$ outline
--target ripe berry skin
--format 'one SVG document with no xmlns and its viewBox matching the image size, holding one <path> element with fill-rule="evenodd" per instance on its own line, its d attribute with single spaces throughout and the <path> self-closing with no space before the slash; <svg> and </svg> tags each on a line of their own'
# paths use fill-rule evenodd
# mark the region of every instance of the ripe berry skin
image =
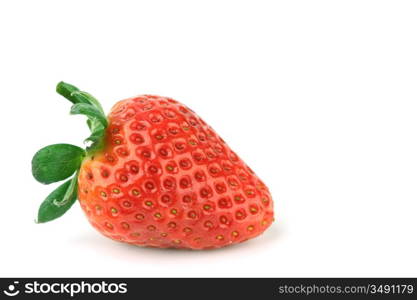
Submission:
<svg viewBox="0 0 417 300">
<path fill-rule="evenodd" d="M 85 159 L 82 164 L 78 181 L 78 199 L 91 224 L 104 235 L 118 241 L 151 247 L 168 248 L 207 249 L 218 248 L 242 242 L 260 235 L 273 223 L 273 203 L 268 189 L 262 182 L 210 127 L 191 110 L 180 103 L 169 98 L 144 95 L 117 102 L 108 117 L 109 125 L 106 132 L 106 143 L 104 149 Z"/>
</svg>

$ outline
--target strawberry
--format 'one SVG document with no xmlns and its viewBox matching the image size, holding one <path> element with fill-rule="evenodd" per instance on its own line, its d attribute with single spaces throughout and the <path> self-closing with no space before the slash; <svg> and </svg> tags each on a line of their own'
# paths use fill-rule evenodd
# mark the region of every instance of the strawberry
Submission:
<svg viewBox="0 0 417 300">
<path fill-rule="evenodd" d="M 73 145 L 59 144 L 43 148 L 36 154 L 32 162 L 32 173 L 37 180 L 47 184 L 65 179 L 76 173 L 73 177 L 55 190 L 41 205 L 38 215 L 38 223 L 47 222 L 61 216 L 70 208 L 77 198 L 90 223 L 100 232 L 111 239 L 137 245 L 162 248 L 208 249 L 221 247 L 246 241 L 263 233 L 273 223 L 273 202 L 267 187 L 243 161 L 229 147 L 216 132 L 188 107 L 170 98 L 150 95 L 143 95 L 123 100 L 115 104 L 107 118 L 98 102 L 95 98 L 71 85 L 62 82 L 56 87 L 59 93 L 74 103 L 70 113 L 86 115 L 92 134 L 87 140 L 89 144 L 86 150 Z"/>
</svg>

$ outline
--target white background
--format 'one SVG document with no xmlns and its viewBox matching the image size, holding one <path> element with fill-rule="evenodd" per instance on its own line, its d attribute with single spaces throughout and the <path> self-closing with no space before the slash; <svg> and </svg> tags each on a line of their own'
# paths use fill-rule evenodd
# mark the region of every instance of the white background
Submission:
<svg viewBox="0 0 417 300">
<path fill-rule="evenodd" d="M 15 1 L 0 2 L 0 37 L 1 133 L 0 276 L 349 276 L 417 276 L 417 38 L 417 3 L 413 1 L 78 1 Z M 77 204 L 63 218 L 51 223 L 36 226 L 34 222 L 38 206 L 53 187 L 40 185 L 31 177 L 30 162 L 33 154 L 42 146 L 62 142 L 80 145 L 88 133 L 84 118 L 69 115 L 70 103 L 54 92 L 55 86 L 61 79 L 74 84 L 100 98 L 107 112 L 115 101 L 143 93 L 150 93 L 170 96 L 185 103 L 199 113 L 259 175 L 271 189 L 275 202 L 277 221 L 263 236 L 248 243 L 215 251 L 198 252 L 146 249 L 116 243 L 101 236 L 90 227 Z"/>
</svg>

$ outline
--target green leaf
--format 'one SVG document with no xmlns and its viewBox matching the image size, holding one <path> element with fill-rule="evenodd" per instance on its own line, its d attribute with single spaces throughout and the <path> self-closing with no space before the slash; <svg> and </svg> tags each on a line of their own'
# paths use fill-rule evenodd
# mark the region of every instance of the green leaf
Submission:
<svg viewBox="0 0 417 300">
<path fill-rule="evenodd" d="M 88 93 L 83 91 L 81 91 L 76 87 L 70 84 L 60 81 L 56 87 L 56 91 L 74 104 L 81 103 L 91 104 L 93 106 L 97 109 L 104 115 L 104 112 L 101 105 L 98 100 Z"/>
<path fill-rule="evenodd" d="M 80 90 L 76 87 L 72 85 L 61 81 L 62 82 L 59 82 L 56 88 L 57 93 L 58 93 L 75 104 L 75 103 L 79 103 L 79 99 L 76 98 L 72 96 L 72 93 Z"/>
<path fill-rule="evenodd" d="M 84 141 L 88 143 L 87 148 L 87 152 L 91 154 L 104 146 L 105 142 L 105 134 L 108 122 L 102 107 L 98 100 L 87 92 L 81 91 L 76 87 L 70 84 L 63 82 L 59 82 L 56 89 L 58 93 L 66 98 L 74 104 L 71 109 L 71 114 L 82 114 L 88 116 L 87 124 L 92 134 Z"/>
<path fill-rule="evenodd" d="M 91 123 L 91 127 L 90 129 L 92 133 L 91 134 L 84 142 L 86 143 L 91 142 L 91 144 L 87 147 L 87 151 L 90 153 L 94 152 L 95 150 L 103 148 L 104 142 L 105 129 L 102 124 L 96 121 Z"/>
<path fill-rule="evenodd" d="M 82 91 L 75 91 L 70 95 L 75 98 L 80 102 L 78 103 L 86 103 L 90 104 L 98 110 L 104 115 L 104 112 L 102 107 L 99 101 L 91 95 L 89 93 Z"/>
<path fill-rule="evenodd" d="M 72 106 L 71 109 L 70 113 L 73 114 L 81 114 L 85 115 L 93 122 L 95 121 L 93 120 L 98 120 L 105 128 L 108 125 L 107 120 L 103 113 L 97 109 L 97 108 L 90 104 L 84 103 L 77 103 Z"/>
<path fill-rule="evenodd" d="M 32 173 L 35 179 L 41 183 L 48 184 L 66 179 L 79 169 L 82 160 L 86 152 L 82 148 L 68 144 L 55 144 L 43 148 L 35 154 L 32 160 Z"/>
<path fill-rule="evenodd" d="M 105 132 L 105 128 L 101 123 L 97 122 L 91 122 L 91 128 L 90 126 L 91 134 L 85 141 L 85 142 L 90 141 L 94 143 L 96 142 L 103 137 Z"/>
<path fill-rule="evenodd" d="M 39 208 L 38 214 L 37 223 L 43 223 L 51 221 L 60 217 L 68 211 L 75 202 L 77 198 L 77 189 L 78 171 L 75 176 L 70 180 L 61 185 L 50 194 L 43 202 Z"/>
</svg>

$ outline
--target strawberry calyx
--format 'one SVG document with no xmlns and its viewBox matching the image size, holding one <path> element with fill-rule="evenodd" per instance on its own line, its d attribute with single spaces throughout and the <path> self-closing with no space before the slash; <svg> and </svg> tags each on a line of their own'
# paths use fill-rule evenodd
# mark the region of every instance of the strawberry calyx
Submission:
<svg viewBox="0 0 417 300">
<path fill-rule="evenodd" d="M 87 124 L 92 134 L 84 141 L 89 144 L 86 150 L 91 154 L 104 146 L 104 140 L 105 130 L 108 125 L 107 118 L 99 101 L 89 94 L 80 90 L 74 86 L 64 82 L 60 82 L 57 86 L 56 91 L 74 104 L 71 108 L 70 114 L 82 114 L 87 116 Z"/>
<path fill-rule="evenodd" d="M 61 181 L 74 175 L 71 179 L 67 181 L 54 190 L 43 202 L 40 207 L 38 213 L 37 223 L 44 223 L 55 219 L 63 215 L 75 202 L 77 198 L 78 182 L 78 174 L 81 164 L 85 157 L 90 156 L 104 147 L 105 141 L 105 134 L 108 122 L 102 107 L 98 100 L 88 93 L 81 91 L 76 87 L 70 84 L 63 82 L 59 82 L 56 88 L 57 92 L 73 103 L 70 112 L 71 115 L 79 114 L 87 116 L 87 124 L 91 132 L 90 136 L 84 141 L 86 145 L 86 150 L 77 146 L 68 144 L 58 144 L 50 145 L 39 150 L 34 156 L 32 160 L 32 174 L 37 181 L 45 184 L 49 184 Z"/>
</svg>

